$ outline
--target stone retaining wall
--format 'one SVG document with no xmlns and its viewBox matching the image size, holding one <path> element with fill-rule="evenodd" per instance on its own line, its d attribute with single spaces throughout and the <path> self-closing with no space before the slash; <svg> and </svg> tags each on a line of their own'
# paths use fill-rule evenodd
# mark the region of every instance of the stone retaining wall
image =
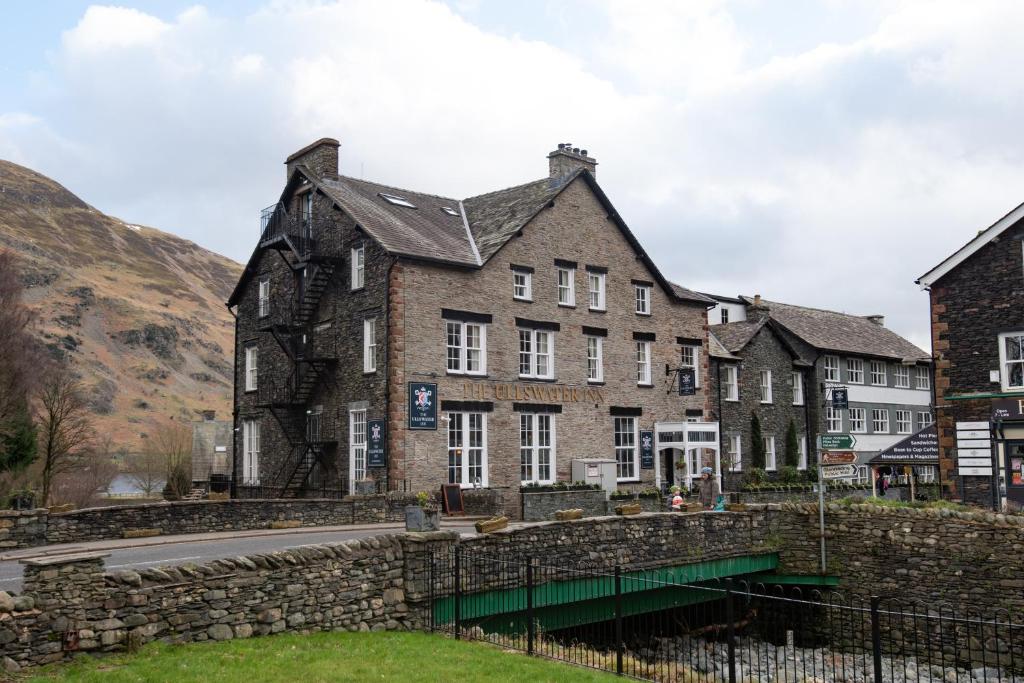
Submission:
<svg viewBox="0 0 1024 683">
<path fill-rule="evenodd" d="M 524 489 L 521 494 L 522 506 L 522 520 L 527 521 L 545 521 L 554 519 L 554 513 L 559 510 L 574 509 L 584 509 L 584 517 L 603 516 L 607 514 L 606 502 L 607 496 L 607 491 L 594 489 L 584 490 L 529 492 Z"/>
<path fill-rule="evenodd" d="M 47 509 L 34 509 L 23 511 L 0 511 L 0 548 L 6 549 L 38 546 L 46 543 L 45 535 L 47 526 Z"/>
</svg>

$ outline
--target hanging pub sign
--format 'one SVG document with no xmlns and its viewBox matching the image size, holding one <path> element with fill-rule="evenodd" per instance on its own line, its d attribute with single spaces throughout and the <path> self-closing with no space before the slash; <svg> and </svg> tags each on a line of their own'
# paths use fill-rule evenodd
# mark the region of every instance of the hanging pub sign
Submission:
<svg viewBox="0 0 1024 683">
<path fill-rule="evenodd" d="M 640 465 L 641 469 L 654 469 L 654 431 L 640 431 Z"/>
<path fill-rule="evenodd" d="M 413 430 L 437 430 L 437 383 L 408 383 L 408 429 Z"/>
<path fill-rule="evenodd" d="M 678 370 L 679 392 L 679 396 L 691 396 L 695 394 L 696 386 L 695 368 L 681 368 Z"/>
<path fill-rule="evenodd" d="M 375 419 L 373 420 L 367 420 L 366 426 L 367 432 L 366 436 L 367 442 L 367 467 L 386 467 L 387 463 L 386 452 L 386 431 L 385 420 L 381 419 Z"/>
<path fill-rule="evenodd" d="M 848 388 L 844 387 L 837 387 L 832 389 L 832 409 L 848 409 L 849 405 L 848 392 Z"/>
</svg>

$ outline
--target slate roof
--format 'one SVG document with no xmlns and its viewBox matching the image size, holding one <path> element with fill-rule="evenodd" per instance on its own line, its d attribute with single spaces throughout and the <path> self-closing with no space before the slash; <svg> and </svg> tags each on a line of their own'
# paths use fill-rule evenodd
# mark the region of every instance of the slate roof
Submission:
<svg viewBox="0 0 1024 683">
<path fill-rule="evenodd" d="M 735 353 L 741 351 L 767 322 L 767 318 L 760 321 L 743 321 L 714 325 L 712 327 L 714 334 L 728 352 Z"/>
<path fill-rule="evenodd" d="M 709 331 L 709 355 L 713 358 L 717 358 L 723 360 L 730 360 L 737 361 L 741 359 L 728 351 L 722 343 L 716 336 L 714 332 Z"/>
<path fill-rule="evenodd" d="M 715 300 L 701 293 L 686 288 L 673 282 L 669 282 L 674 293 L 678 298 L 696 302 L 704 303 L 712 306 L 716 303 Z"/>
<path fill-rule="evenodd" d="M 538 213 L 567 185 L 579 175 L 574 174 L 563 178 L 547 178 L 466 199 L 464 205 L 474 239 L 482 260 L 486 261 L 498 251 L 518 230 Z"/>
<path fill-rule="evenodd" d="M 931 360 L 930 355 L 894 332 L 863 317 L 843 313 L 762 300 L 762 304 L 768 307 L 770 318 L 783 328 L 808 344 L 820 350 L 893 359 L 901 361 L 927 362 Z M 743 297 L 746 303 L 754 302 L 750 297 Z"/>
</svg>

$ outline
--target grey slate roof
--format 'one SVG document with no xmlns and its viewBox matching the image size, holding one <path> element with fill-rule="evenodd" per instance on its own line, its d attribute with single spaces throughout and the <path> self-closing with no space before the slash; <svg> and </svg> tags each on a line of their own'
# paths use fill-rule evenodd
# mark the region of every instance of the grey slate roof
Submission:
<svg viewBox="0 0 1024 683">
<path fill-rule="evenodd" d="M 788 331 L 808 344 L 820 350 L 893 359 L 901 361 L 930 361 L 930 355 L 894 332 L 863 317 L 843 313 L 761 300 L 762 304 L 768 307 L 771 319 Z M 743 297 L 747 303 L 753 303 L 751 298 Z"/>
<path fill-rule="evenodd" d="M 741 321 L 710 326 L 714 334 L 722 344 L 729 352 L 734 353 L 741 351 L 767 322 L 767 318 L 760 321 Z"/>
<path fill-rule="evenodd" d="M 717 358 L 721 360 L 728 360 L 737 361 L 741 359 L 728 351 L 722 343 L 716 336 L 714 332 L 709 331 L 709 355 L 713 358 Z"/>
<path fill-rule="evenodd" d="M 575 179 L 578 173 L 563 178 L 547 178 L 466 199 L 464 205 L 472 233 L 482 260 L 486 261 L 498 251 L 519 229 L 539 212 L 570 182 Z"/>
<path fill-rule="evenodd" d="M 673 282 L 670 282 L 673 291 L 678 298 L 707 304 L 712 307 L 716 302 L 715 300 L 701 293 L 686 288 Z"/>
</svg>

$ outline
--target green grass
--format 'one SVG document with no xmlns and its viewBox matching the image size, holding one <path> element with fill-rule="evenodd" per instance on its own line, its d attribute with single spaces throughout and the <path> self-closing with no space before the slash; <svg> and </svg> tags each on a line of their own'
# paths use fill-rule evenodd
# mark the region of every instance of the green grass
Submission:
<svg viewBox="0 0 1024 683">
<path fill-rule="evenodd" d="M 20 679 L 38 683 L 55 680 L 112 683 L 171 681 L 202 681 L 260 683 L 273 681 L 311 683 L 334 681 L 451 681 L 594 682 L 615 680 L 615 676 L 507 651 L 492 645 L 457 641 L 443 636 L 414 632 L 364 633 L 330 632 L 305 635 L 281 635 L 216 643 L 196 643 L 184 645 L 151 644 L 137 653 L 94 658 L 84 657 L 74 663 L 38 669 Z"/>
</svg>

